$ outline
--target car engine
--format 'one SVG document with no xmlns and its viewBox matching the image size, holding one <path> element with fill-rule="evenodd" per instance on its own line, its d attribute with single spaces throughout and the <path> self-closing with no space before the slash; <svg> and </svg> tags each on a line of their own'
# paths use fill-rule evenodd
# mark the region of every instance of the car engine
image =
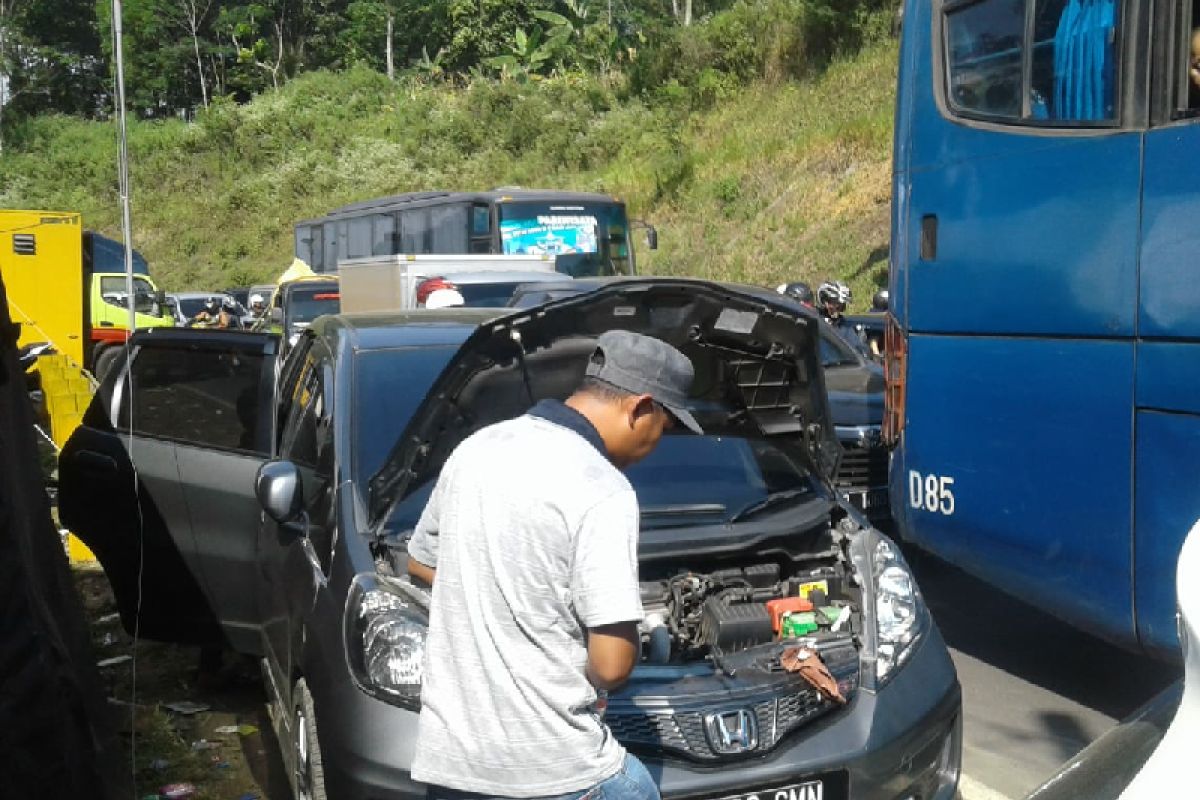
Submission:
<svg viewBox="0 0 1200 800">
<path fill-rule="evenodd" d="M 763 562 L 741 567 L 728 567 L 707 572 L 681 571 L 662 578 L 641 582 L 641 596 L 645 617 L 641 625 L 643 663 L 660 664 L 683 663 L 781 641 L 803 637 L 818 639 L 834 636 L 845 637 L 858 632 L 860 593 L 841 564 L 784 574 L 778 562 Z"/>
</svg>

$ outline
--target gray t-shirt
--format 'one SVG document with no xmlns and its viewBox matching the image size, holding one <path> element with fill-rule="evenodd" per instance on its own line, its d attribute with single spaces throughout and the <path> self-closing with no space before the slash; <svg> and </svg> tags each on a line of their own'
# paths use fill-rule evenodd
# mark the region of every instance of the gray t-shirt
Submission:
<svg viewBox="0 0 1200 800">
<path fill-rule="evenodd" d="M 636 555 L 640 516 L 635 495 L 626 477 L 579 434 L 545 419 L 528 415 L 484 428 L 459 445 L 448 460 L 408 547 L 411 557 L 436 568 L 422 692 L 422 708 L 412 774 L 415 780 L 461 790 L 506 797 L 532 797 L 561 794 L 586 788 L 616 774 L 624 760 L 624 750 L 592 708 L 598 694 L 586 678 L 586 628 L 642 619 Z"/>
</svg>

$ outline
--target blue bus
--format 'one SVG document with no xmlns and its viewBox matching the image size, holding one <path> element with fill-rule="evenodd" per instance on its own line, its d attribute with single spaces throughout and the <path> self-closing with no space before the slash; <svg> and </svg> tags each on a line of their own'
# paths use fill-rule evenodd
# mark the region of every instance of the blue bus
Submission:
<svg viewBox="0 0 1200 800">
<path fill-rule="evenodd" d="M 377 255 L 410 254 L 520 254 L 553 255 L 559 272 L 576 277 L 631 275 L 636 273 L 630 225 L 624 203 L 610 195 L 510 187 L 484 192 L 413 192 L 368 200 L 338 208 L 321 218 L 302 221 L 294 226 L 294 253 L 317 273 L 336 272 L 339 260 Z M 644 222 L 633 223 L 647 229 L 647 243 L 652 250 L 657 246 L 657 232 Z"/>
<path fill-rule="evenodd" d="M 893 511 L 901 536 L 1046 611 L 1123 646 L 1177 657 L 1173 572 L 1184 535 L 1200 515 L 1200 68 L 1200 0 L 905 0 L 896 113 L 890 280 L 893 314 L 889 331 L 887 438 L 895 445 L 890 476 Z"/>
</svg>

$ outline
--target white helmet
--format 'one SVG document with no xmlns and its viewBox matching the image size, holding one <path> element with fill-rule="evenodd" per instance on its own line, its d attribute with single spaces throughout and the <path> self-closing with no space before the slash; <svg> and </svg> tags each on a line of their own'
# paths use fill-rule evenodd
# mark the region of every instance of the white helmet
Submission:
<svg viewBox="0 0 1200 800">
<path fill-rule="evenodd" d="M 822 304 L 829 302 L 837 303 L 843 306 L 848 306 L 852 298 L 852 293 L 850 287 L 844 283 L 837 281 L 828 281 L 821 284 L 818 290 L 817 295 L 818 301 Z"/>
<path fill-rule="evenodd" d="M 255 293 L 250 296 L 249 301 L 252 307 L 266 303 L 262 295 L 258 293 Z"/>
</svg>

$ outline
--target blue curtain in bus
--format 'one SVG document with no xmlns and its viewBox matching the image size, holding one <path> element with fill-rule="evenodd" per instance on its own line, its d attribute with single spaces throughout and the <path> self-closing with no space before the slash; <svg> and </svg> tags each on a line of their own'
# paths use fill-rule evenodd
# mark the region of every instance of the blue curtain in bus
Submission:
<svg viewBox="0 0 1200 800">
<path fill-rule="evenodd" d="M 1058 119 L 1086 121 L 1111 117 L 1115 70 L 1115 46 L 1116 0 L 1069 0 L 1063 11 L 1054 37 L 1055 47 L 1054 59 L 1055 77 L 1053 116 Z"/>
</svg>

